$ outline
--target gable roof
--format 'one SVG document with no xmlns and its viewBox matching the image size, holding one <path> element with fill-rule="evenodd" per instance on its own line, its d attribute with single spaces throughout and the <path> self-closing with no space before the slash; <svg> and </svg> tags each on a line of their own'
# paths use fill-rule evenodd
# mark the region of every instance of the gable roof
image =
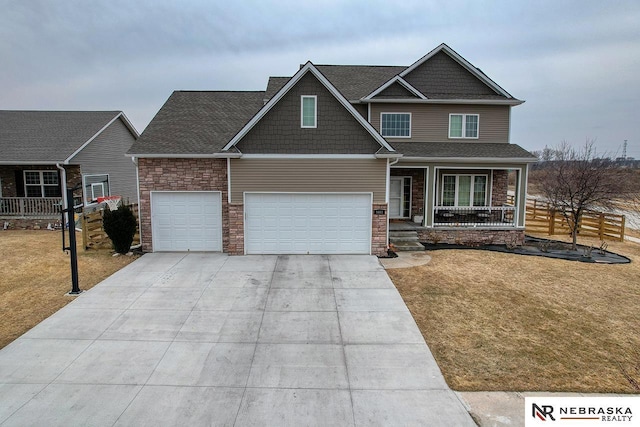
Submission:
<svg viewBox="0 0 640 427">
<path fill-rule="evenodd" d="M 144 155 L 176 156 L 181 155 L 189 155 L 193 156 L 219 153 L 229 141 L 263 106 L 264 91 L 248 91 L 244 92 L 224 91 L 174 91 L 128 152 L 130 156 Z"/>
<path fill-rule="evenodd" d="M 440 53 L 445 53 L 470 73 L 498 94 L 506 98 L 513 98 L 510 94 L 487 76 L 479 69 L 473 65 L 444 43 L 443 43 L 425 55 L 400 73 L 400 77 L 406 77 L 422 65 Z M 441 92 L 446 94 L 446 91 Z"/>
<path fill-rule="evenodd" d="M 420 99 L 426 99 L 428 98 L 401 77 L 399 76 L 395 76 L 363 99 L 371 99 L 377 96 L 383 95 L 386 90 L 391 88 L 396 85 L 401 87 L 413 97 L 416 97 Z"/>
<path fill-rule="evenodd" d="M 229 150 L 235 146 L 278 102 L 290 89 L 294 87 L 299 80 L 308 73 L 313 74 L 316 78 L 335 98 L 362 126 L 373 138 L 378 143 L 389 152 L 395 151 L 387 142 L 372 126 L 369 122 L 361 116 L 344 96 L 340 92 L 311 62 L 308 62 L 273 96 L 229 142 L 223 149 L 223 151 Z"/>
<path fill-rule="evenodd" d="M 67 163 L 87 145 L 112 123 L 120 118 L 136 138 L 139 134 L 121 111 L 15 111 L 1 110 L 0 115 L 0 142 L 1 164 L 40 164 Z"/>
</svg>

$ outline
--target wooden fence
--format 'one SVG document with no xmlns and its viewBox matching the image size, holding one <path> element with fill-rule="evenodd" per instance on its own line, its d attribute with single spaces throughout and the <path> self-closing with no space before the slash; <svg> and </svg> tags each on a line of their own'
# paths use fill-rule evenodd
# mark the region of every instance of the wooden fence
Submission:
<svg viewBox="0 0 640 427">
<path fill-rule="evenodd" d="M 83 246 L 85 250 L 91 249 L 108 248 L 112 248 L 112 243 L 103 228 L 103 216 L 104 210 L 100 210 L 90 213 L 83 213 L 81 218 L 82 228 L 82 234 Z M 135 216 L 138 226 L 132 245 L 140 244 L 138 209 L 137 203 L 129 205 Z"/>
<path fill-rule="evenodd" d="M 568 224 L 561 211 L 553 210 L 547 202 L 533 198 L 527 198 L 526 211 L 526 232 L 546 234 L 548 235 L 561 234 L 570 234 L 570 230 Z M 623 215 L 593 211 L 585 211 L 578 225 L 578 232 L 579 236 L 590 237 L 596 237 L 602 240 L 609 240 L 624 241 L 625 227 L 625 216 Z M 507 204 L 514 204 L 514 195 L 508 195 Z"/>
</svg>

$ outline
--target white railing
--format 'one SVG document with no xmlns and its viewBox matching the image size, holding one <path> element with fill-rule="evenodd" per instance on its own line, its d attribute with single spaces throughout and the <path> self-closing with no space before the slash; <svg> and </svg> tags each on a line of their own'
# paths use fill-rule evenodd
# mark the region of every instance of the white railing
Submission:
<svg viewBox="0 0 640 427">
<path fill-rule="evenodd" d="M 476 227 L 480 226 L 493 227 L 516 227 L 516 207 L 512 206 L 492 207 L 464 207 L 438 206 L 434 208 L 434 226 L 459 227 L 467 227 L 471 226 Z"/>
<path fill-rule="evenodd" d="M 29 217 L 56 217 L 60 215 L 60 210 L 62 203 L 62 198 L 58 197 L 37 198 L 33 197 L 5 197 L 0 199 L 0 215 L 6 216 Z"/>
</svg>

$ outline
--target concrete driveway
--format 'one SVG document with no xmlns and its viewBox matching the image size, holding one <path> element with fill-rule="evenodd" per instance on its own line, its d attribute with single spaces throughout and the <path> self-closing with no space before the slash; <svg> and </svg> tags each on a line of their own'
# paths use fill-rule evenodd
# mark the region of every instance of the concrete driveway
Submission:
<svg viewBox="0 0 640 427">
<path fill-rule="evenodd" d="M 49 426 L 178 425 L 272 426 L 475 425 L 454 393 L 449 389 L 404 302 L 374 256 L 253 256 L 229 257 L 223 254 L 190 254 L 156 253 L 145 255 L 85 293 L 0 352 L 0 423 L 4 426 L 45 425 Z"/>
</svg>

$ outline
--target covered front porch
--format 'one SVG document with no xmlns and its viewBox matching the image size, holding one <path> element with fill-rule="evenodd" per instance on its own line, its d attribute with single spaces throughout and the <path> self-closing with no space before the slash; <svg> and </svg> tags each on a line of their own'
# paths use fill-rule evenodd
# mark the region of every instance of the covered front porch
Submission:
<svg viewBox="0 0 640 427">
<path fill-rule="evenodd" d="M 389 180 L 389 231 L 416 231 L 420 241 L 435 241 L 457 243 L 465 243 L 504 242 L 524 238 L 524 229 L 526 194 L 527 164 L 483 163 L 471 163 L 463 164 L 404 161 L 391 166 Z M 507 203 L 507 194 L 510 189 L 515 196 L 513 204 Z"/>
</svg>

